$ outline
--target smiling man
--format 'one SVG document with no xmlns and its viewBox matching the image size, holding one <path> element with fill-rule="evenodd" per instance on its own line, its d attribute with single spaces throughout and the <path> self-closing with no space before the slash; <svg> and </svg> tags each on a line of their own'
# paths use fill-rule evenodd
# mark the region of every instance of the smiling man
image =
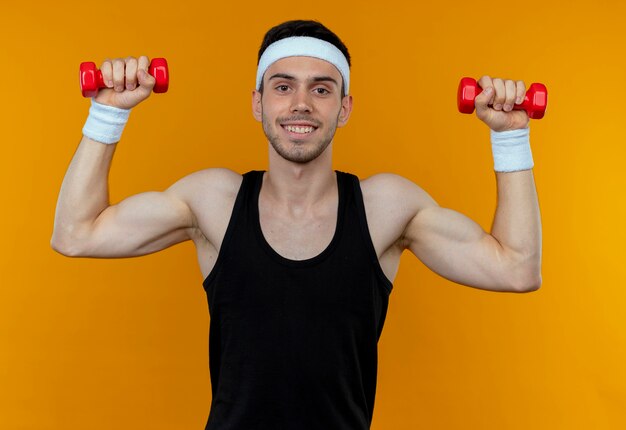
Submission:
<svg viewBox="0 0 626 430">
<path fill-rule="evenodd" d="M 189 174 L 162 192 L 144 192 L 111 205 L 108 199 L 108 173 L 111 160 L 131 108 L 149 97 L 155 82 L 147 73 L 148 57 L 106 60 L 101 67 L 106 87 L 94 98 L 82 139 L 67 172 L 60 191 L 51 244 L 61 254 L 76 257 L 120 258 L 149 254 L 190 239 L 195 243 L 210 313 L 209 358 L 213 397 L 206 429 L 369 429 L 372 420 L 377 376 L 377 344 L 383 328 L 389 297 L 402 253 L 408 250 L 436 273 L 456 283 L 480 289 L 505 292 L 529 292 L 541 285 L 541 221 L 533 176 L 527 113 L 511 108 L 525 96 L 524 82 L 483 77 L 478 82 L 484 90 L 475 100 L 477 116 L 490 128 L 498 193 L 497 209 L 490 234 L 461 213 L 440 207 L 420 186 L 395 174 L 379 174 L 366 179 L 332 169 L 333 138 L 338 127 L 346 126 L 352 109 L 352 97 L 349 92 L 350 58 L 347 48 L 335 34 L 316 21 L 288 21 L 267 31 L 259 53 L 256 87 L 252 94 L 252 112 L 268 139 L 269 169 L 239 174 L 227 169 L 210 168 Z"/>
</svg>

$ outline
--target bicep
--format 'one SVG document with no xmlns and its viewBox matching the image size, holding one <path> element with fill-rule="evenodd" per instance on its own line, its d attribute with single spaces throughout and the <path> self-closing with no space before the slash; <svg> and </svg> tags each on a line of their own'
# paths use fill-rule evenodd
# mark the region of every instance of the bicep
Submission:
<svg viewBox="0 0 626 430">
<path fill-rule="evenodd" d="M 95 220 L 81 247 L 80 256 L 107 258 L 133 257 L 153 253 L 191 238 L 190 230 L 194 228 L 194 218 L 189 206 L 173 192 L 169 190 L 161 192 L 152 191 L 137 194 L 129 197 L 114 205 L 107 207 Z"/>
<path fill-rule="evenodd" d="M 419 211 L 409 223 L 405 232 L 406 247 L 434 272 L 454 282 L 476 288 L 495 291 L 512 291 L 516 276 L 511 253 L 501 246 L 497 239 L 483 230 L 478 224 L 466 216 L 453 210 L 441 207 L 436 204 L 430 204 Z"/>
</svg>

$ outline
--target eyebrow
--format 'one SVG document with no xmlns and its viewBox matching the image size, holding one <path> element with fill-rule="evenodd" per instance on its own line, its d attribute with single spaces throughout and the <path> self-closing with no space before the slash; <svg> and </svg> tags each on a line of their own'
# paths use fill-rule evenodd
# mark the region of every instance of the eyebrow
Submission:
<svg viewBox="0 0 626 430">
<path fill-rule="evenodd" d="M 338 88 L 339 86 L 338 81 L 329 76 L 316 76 L 311 79 L 311 81 L 316 82 L 325 82 L 330 81 L 334 83 Z M 268 79 L 268 82 L 274 79 L 280 78 L 295 81 L 296 79 L 294 76 L 283 73 L 277 73 L 273 75 Z"/>
</svg>

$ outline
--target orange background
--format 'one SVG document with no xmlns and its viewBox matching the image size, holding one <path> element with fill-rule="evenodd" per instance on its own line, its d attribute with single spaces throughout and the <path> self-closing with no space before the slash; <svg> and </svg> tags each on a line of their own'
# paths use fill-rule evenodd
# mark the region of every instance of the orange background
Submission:
<svg viewBox="0 0 626 430">
<path fill-rule="evenodd" d="M 626 6 L 623 1 L 497 2 L 444 1 L 423 3 L 404 1 L 218 3 L 155 0 L 148 2 L 10 2 L 0 13 L 3 153 L 0 159 L 3 241 L 0 252 L 0 429 L 202 429 L 209 413 L 208 331 L 209 315 L 193 244 L 188 242 L 152 255 L 131 259 L 71 259 L 55 253 L 49 245 L 57 196 L 66 169 L 78 144 L 90 101 L 80 96 L 77 79 L 79 62 L 129 55 L 166 56 L 171 67 L 171 89 L 135 108 L 115 156 L 110 177 L 111 203 L 141 191 L 162 190 L 189 172 L 209 167 L 228 167 L 239 172 L 266 168 L 267 148 L 260 124 L 252 119 L 249 96 L 254 84 L 257 51 L 266 30 L 287 19 L 318 19 L 341 37 L 353 56 L 351 88 L 355 106 L 349 125 L 336 134 L 334 167 L 363 177 L 388 170 L 412 179 L 443 205 L 468 215 L 489 232 L 495 210 L 496 186 L 487 127 L 475 117 L 456 112 L 456 88 L 460 77 L 488 75 L 547 84 L 550 99 L 545 119 L 531 122 L 531 139 L 543 224 L 543 285 L 539 291 L 524 295 L 488 292 L 460 286 L 437 276 L 410 254 L 405 254 L 392 292 L 387 320 L 379 345 L 379 379 L 372 429 L 617 429 L 626 426 L 625 206 L 626 111 L 624 107 Z"/>
</svg>

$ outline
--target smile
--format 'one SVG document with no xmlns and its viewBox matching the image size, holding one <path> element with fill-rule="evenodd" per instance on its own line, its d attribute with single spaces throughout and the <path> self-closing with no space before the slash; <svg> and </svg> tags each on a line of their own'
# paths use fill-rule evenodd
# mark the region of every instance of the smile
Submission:
<svg viewBox="0 0 626 430">
<path fill-rule="evenodd" d="M 300 126 L 286 125 L 281 126 L 288 131 L 292 133 L 301 134 L 308 134 L 314 131 L 316 127 L 308 126 Z"/>
</svg>

